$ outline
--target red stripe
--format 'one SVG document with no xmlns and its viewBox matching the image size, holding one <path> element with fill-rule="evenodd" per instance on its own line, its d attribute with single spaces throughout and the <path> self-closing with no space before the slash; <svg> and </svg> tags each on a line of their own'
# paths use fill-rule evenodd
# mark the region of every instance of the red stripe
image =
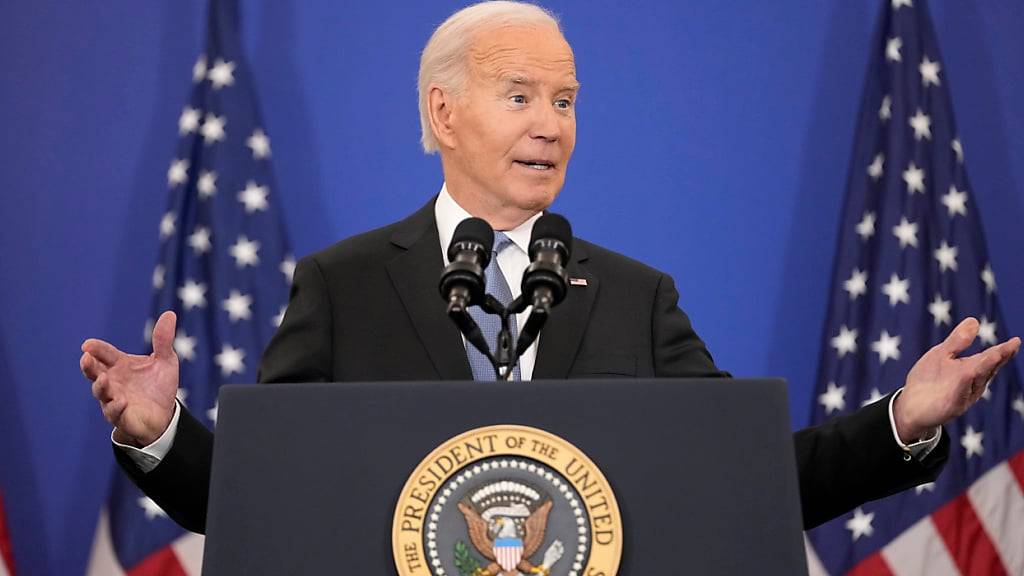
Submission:
<svg viewBox="0 0 1024 576">
<path fill-rule="evenodd" d="M 167 546 L 152 554 L 126 572 L 126 576 L 189 576 L 178 560 L 177 556 L 171 547 Z"/>
<path fill-rule="evenodd" d="M 1005 575 L 1006 571 L 992 542 L 985 530 L 965 493 L 945 505 L 932 515 L 933 523 L 946 545 L 954 561 L 964 576 L 980 575 L 991 576 Z"/>
<path fill-rule="evenodd" d="M 14 565 L 12 549 L 10 538 L 10 534 L 7 529 L 6 518 L 3 506 L 3 500 L 0 496 L 0 559 L 4 564 L 8 572 L 13 576 L 14 574 Z"/>
<path fill-rule="evenodd" d="M 846 576 L 894 576 L 894 574 L 879 551 L 863 560 L 851 570 L 846 573 Z"/>
<path fill-rule="evenodd" d="M 1022 491 L 1024 491 L 1024 449 L 1007 461 L 1008 465 L 1020 486 Z"/>
</svg>

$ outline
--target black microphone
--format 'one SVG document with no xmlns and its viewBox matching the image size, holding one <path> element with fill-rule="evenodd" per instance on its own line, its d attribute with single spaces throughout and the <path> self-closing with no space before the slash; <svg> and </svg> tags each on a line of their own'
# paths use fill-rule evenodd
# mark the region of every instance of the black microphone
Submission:
<svg viewBox="0 0 1024 576">
<path fill-rule="evenodd" d="M 524 273 L 522 281 L 522 298 L 533 306 L 530 317 L 522 328 L 517 346 L 520 353 L 530 346 L 550 314 L 550 310 L 564 299 L 567 292 L 568 274 L 566 268 L 572 253 L 572 232 L 570 224 L 563 216 L 552 213 L 545 213 L 534 224 L 528 251 L 531 263 Z"/>
<path fill-rule="evenodd" d="M 480 304 L 484 301 L 485 289 L 484 269 L 489 265 L 494 239 L 494 231 L 487 222 L 479 218 L 468 218 L 459 223 L 455 231 L 447 252 L 450 263 L 444 270 L 439 285 L 441 297 L 448 303 L 447 310 L 449 315 L 462 313 L 471 305 Z"/>
</svg>

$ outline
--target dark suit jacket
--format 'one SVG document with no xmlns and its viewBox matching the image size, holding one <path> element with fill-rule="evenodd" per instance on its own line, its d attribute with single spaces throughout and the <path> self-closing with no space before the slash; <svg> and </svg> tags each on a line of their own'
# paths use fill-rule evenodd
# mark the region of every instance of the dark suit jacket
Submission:
<svg viewBox="0 0 1024 576">
<path fill-rule="evenodd" d="M 447 317 L 436 288 L 443 262 L 432 201 L 410 217 L 395 224 L 348 239 L 298 262 L 286 317 L 261 358 L 260 382 L 392 381 L 433 379 L 472 380 L 472 376 L 460 332 Z M 636 377 L 728 377 L 718 368 L 684 312 L 677 305 L 678 295 L 671 277 L 629 258 L 576 238 L 569 276 L 588 280 L 586 286 L 571 286 L 569 296 L 554 310 L 540 338 L 533 379 L 609 376 Z M 855 413 L 794 434 L 805 527 L 814 526 L 861 504 L 934 479 L 948 457 L 948 436 L 925 461 L 907 460 L 893 438 L 884 400 Z M 117 459 L 136 484 L 182 526 L 196 532 L 204 531 L 213 441 L 213 434 L 183 409 L 176 437 L 167 457 L 150 473 L 142 473 L 120 449 L 114 448 Z"/>
</svg>

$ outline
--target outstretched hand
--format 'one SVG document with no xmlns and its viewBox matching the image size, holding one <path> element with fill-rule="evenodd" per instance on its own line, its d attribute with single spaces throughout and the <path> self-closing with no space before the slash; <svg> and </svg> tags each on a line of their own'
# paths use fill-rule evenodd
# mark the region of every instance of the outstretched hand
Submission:
<svg viewBox="0 0 1024 576">
<path fill-rule="evenodd" d="M 932 348 L 917 361 L 908 374 L 903 392 L 894 403 L 894 417 L 899 437 L 907 444 L 930 434 L 933 429 L 963 414 L 983 395 L 989 383 L 1001 368 L 1017 354 L 1021 345 L 1021 339 L 1016 337 L 970 356 L 958 358 L 959 354 L 968 348 L 979 333 L 979 322 L 974 318 L 967 318 L 958 325 L 945 340 Z"/>
<path fill-rule="evenodd" d="M 92 394 L 99 401 L 104 417 L 115 427 L 114 438 L 120 442 L 141 447 L 152 443 L 162 435 L 173 417 L 179 378 L 178 358 L 173 348 L 176 318 L 174 312 L 168 311 L 162 314 L 156 323 L 152 333 L 153 352 L 149 355 L 135 355 L 124 353 L 105 341 L 90 338 L 82 344 L 80 367 L 84 375 L 92 382 Z"/>
</svg>

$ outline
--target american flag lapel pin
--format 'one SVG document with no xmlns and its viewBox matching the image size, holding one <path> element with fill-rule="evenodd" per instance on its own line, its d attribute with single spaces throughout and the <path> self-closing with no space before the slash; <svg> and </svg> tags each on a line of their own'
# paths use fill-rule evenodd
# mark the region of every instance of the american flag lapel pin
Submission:
<svg viewBox="0 0 1024 576">
<path fill-rule="evenodd" d="M 577 286 L 586 287 L 588 284 L 587 279 L 583 278 L 570 278 L 568 283 L 572 286 Z"/>
</svg>

